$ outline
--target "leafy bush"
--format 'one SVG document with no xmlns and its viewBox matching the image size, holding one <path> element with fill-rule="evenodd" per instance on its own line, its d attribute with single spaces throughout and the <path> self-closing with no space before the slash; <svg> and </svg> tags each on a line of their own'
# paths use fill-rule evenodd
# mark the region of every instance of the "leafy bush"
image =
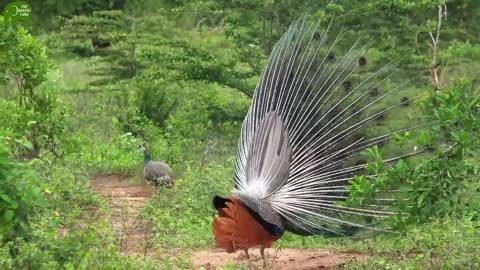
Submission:
<svg viewBox="0 0 480 270">
<path fill-rule="evenodd" d="M 145 117 L 150 120 L 159 127 L 164 127 L 165 122 L 173 111 L 177 103 L 177 98 L 170 96 L 172 95 L 168 96 L 167 92 L 164 88 L 169 87 L 165 85 L 159 85 L 159 86 L 149 83 L 149 85 L 140 85 L 138 93 L 139 91 L 138 103 L 139 113 Z"/>
<path fill-rule="evenodd" d="M 14 135 L 22 135 L 32 142 L 32 148 L 27 153 L 23 148 L 20 154 L 31 158 L 36 156 L 44 149 L 57 153 L 60 136 L 64 128 L 65 113 L 58 105 L 56 92 L 47 85 L 40 86 L 47 80 L 47 73 L 50 67 L 44 48 L 37 39 L 32 37 L 24 27 L 11 25 L 0 22 L 0 46 L 2 54 L 0 54 L 0 73 L 5 80 L 3 84 L 14 80 L 16 91 L 14 95 L 18 101 L 1 101 L 0 120 Z"/>
<path fill-rule="evenodd" d="M 448 48 L 445 53 L 445 56 L 451 61 L 453 61 L 463 59 L 467 59 L 474 62 L 479 62 L 480 60 L 480 46 L 476 46 L 472 44 L 469 42 L 460 42 L 456 41 L 458 42 L 453 42 Z"/>
<path fill-rule="evenodd" d="M 31 220 L 39 208 L 45 208 L 45 201 L 43 197 L 42 183 L 36 174 L 27 164 L 16 162 L 11 159 L 10 152 L 11 145 L 15 144 L 22 141 L 0 135 L 0 231 L 0 243 L 4 244 L 10 241 L 16 241 L 17 239 L 30 239 Z M 12 246 L 10 250 L 12 256 L 16 256 L 16 247 Z M 23 142 L 24 147 L 31 147 L 31 143 Z"/>
<path fill-rule="evenodd" d="M 430 131 L 408 139 L 421 147 L 431 149 L 432 145 L 436 145 L 437 149 L 433 157 L 421 159 L 417 162 L 411 161 L 401 161 L 392 166 L 384 166 L 382 153 L 377 147 L 367 151 L 366 155 L 375 161 L 368 166 L 370 173 L 377 175 L 373 181 L 361 176 L 354 179 L 349 198 L 350 203 L 360 205 L 371 202 L 375 199 L 377 194 L 389 190 L 397 190 L 395 207 L 401 214 L 394 218 L 398 226 L 404 226 L 404 222 L 413 223 L 428 221 L 435 217 L 469 217 L 478 221 L 480 214 L 480 205 L 478 201 L 480 197 L 480 184 L 477 177 L 480 167 L 478 152 L 480 148 L 480 143 L 477 139 L 480 133 L 480 107 L 479 90 L 469 82 L 462 81 L 447 91 L 434 97 L 434 101 L 430 101 L 426 107 L 429 112 L 424 115 L 431 115 L 433 122 Z M 404 221 L 403 214 L 408 214 L 408 218 Z"/>
</svg>

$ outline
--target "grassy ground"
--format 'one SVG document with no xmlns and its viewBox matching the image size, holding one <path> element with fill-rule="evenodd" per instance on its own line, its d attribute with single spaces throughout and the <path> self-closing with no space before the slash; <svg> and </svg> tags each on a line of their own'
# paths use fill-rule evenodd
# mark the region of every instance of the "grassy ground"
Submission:
<svg viewBox="0 0 480 270">
<path fill-rule="evenodd" d="M 168 253 L 172 250 L 180 250 L 173 256 L 155 256 L 139 265 L 133 258 L 131 262 L 137 267 L 147 269 L 161 262 L 165 268 L 186 268 L 190 264 L 189 255 L 192 250 L 210 248 L 213 244 L 211 229 L 212 218 L 215 213 L 210 205 L 213 193 L 227 195 L 232 185 L 233 165 L 235 142 L 229 142 L 216 138 L 211 144 L 221 144 L 223 148 L 212 152 L 207 143 L 201 163 L 190 160 L 174 167 L 180 176 L 174 189 L 163 189 L 149 202 L 144 210 L 145 217 L 153 220 L 155 225 L 155 243 L 158 250 Z M 411 228 L 409 235 L 385 235 L 371 239 L 357 240 L 339 238 L 331 239 L 320 237 L 300 237 L 287 233 L 275 246 L 280 249 L 290 247 L 310 249 L 315 248 L 325 248 L 333 250 L 363 253 L 370 257 L 365 261 L 348 263 L 345 267 L 349 269 L 475 269 L 480 267 L 480 251 L 478 245 L 480 223 L 476 221 L 437 220 L 417 228 Z M 78 170 L 86 169 L 86 172 L 77 172 L 85 179 L 98 173 L 119 172 L 129 172 L 133 177 L 132 183 L 141 181 L 140 176 L 142 156 L 134 150 L 139 141 L 127 136 L 123 138 L 121 132 L 112 125 L 111 118 L 106 114 L 98 114 L 88 109 L 97 106 L 108 106 L 95 95 L 76 95 L 64 94 L 61 99 L 73 110 L 70 120 L 74 132 L 78 132 L 80 143 L 84 142 L 94 134 L 96 139 L 88 145 L 93 147 L 91 153 L 84 152 L 79 162 L 86 164 Z M 87 61 L 60 59 L 57 63 L 61 67 L 63 84 L 68 89 L 84 87 L 89 78 L 85 73 L 87 69 Z M 86 180 L 82 180 L 78 192 L 80 211 L 65 218 L 66 223 L 78 218 L 87 205 L 97 205 L 98 198 L 85 187 Z M 98 237 L 98 247 L 107 243 L 115 253 L 115 242 L 110 233 L 105 234 L 90 232 L 90 237 Z M 163 142 L 159 140 L 150 142 L 155 153 L 168 153 Z M 82 236 L 73 233 L 64 241 L 85 240 Z M 90 226 L 109 231 L 108 224 L 94 224 Z M 95 257 L 97 262 L 103 258 Z"/>
</svg>

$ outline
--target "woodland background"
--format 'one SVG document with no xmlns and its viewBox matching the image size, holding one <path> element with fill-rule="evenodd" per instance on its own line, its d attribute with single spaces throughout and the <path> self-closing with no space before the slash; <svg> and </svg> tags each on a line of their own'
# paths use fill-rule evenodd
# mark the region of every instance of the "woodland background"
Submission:
<svg viewBox="0 0 480 270">
<path fill-rule="evenodd" d="M 345 267 L 355 269 L 480 269 L 480 185 L 479 172 L 480 89 L 478 72 L 480 68 L 480 0 L 435 1 L 383 0 L 312 1 L 204 0 L 108 0 L 31 0 L 33 24 L 23 26 L 0 22 L 0 269 L 157 269 L 160 265 L 166 269 L 189 268 L 191 251 L 213 247 L 211 224 L 215 212 L 211 205 L 212 194 L 227 195 L 233 184 L 233 167 L 239 130 L 264 64 L 272 47 L 293 20 L 306 14 L 327 23 L 334 13 L 347 31 L 364 31 L 373 35 L 374 44 L 366 56 L 369 63 L 383 63 L 396 59 L 403 69 L 405 79 L 418 78 L 411 87 L 391 97 L 399 100 L 406 97 L 413 101 L 399 114 L 386 115 L 384 125 L 397 126 L 411 115 L 424 115 L 437 121 L 430 131 L 414 137 L 403 137 L 397 139 L 430 147 L 440 142 L 449 145 L 448 151 L 432 150 L 432 159 L 417 159 L 387 168 L 371 168 L 386 171 L 389 181 L 400 187 L 402 198 L 414 203 L 398 210 L 409 215 L 407 220 L 394 220 L 401 233 L 384 235 L 361 241 L 342 238 L 284 236 L 276 247 L 322 248 L 365 253 L 372 257 L 365 261 L 348 263 Z M 90 179 L 98 175 L 110 174 L 123 175 L 133 183 L 141 181 L 143 158 L 136 148 L 146 143 L 155 160 L 163 160 L 172 165 L 178 179 L 174 189 L 160 189 L 142 211 L 142 216 L 153 223 L 152 242 L 159 252 L 145 258 L 121 257 L 116 234 L 105 220 L 93 220 L 62 237 L 58 235 L 59 228 L 72 227 L 94 207 L 108 210 L 108 204 L 89 188 Z M 364 200 L 378 184 L 359 178 L 351 200 Z M 370 156 L 374 163 L 381 158 L 381 152 L 371 151 Z M 0 1 L 1 10 L 9 1 Z"/>
</svg>

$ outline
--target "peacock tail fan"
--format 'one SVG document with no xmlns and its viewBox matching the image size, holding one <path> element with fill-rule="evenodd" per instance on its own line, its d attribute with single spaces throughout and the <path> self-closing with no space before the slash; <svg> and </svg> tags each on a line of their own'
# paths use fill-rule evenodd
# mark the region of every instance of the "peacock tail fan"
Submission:
<svg viewBox="0 0 480 270">
<path fill-rule="evenodd" d="M 233 194 L 269 224 L 275 224 L 278 228 L 302 235 L 323 234 L 352 236 L 360 229 L 382 232 L 388 230 L 380 221 L 395 214 L 390 205 L 396 201 L 395 194 L 384 190 L 366 205 L 356 206 L 345 204 L 349 196 L 351 183 L 355 175 L 366 174 L 367 159 L 361 154 L 366 149 L 377 146 L 385 149 L 385 162 L 392 162 L 421 153 L 422 149 L 414 150 L 410 146 L 403 149 L 387 142 L 395 135 L 428 126 L 419 114 L 409 117 L 404 113 L 406 100 L 395 99 L 393 93 L 402 91 L 410 81 L 401 76 L 401 69 L 395 67 L 394 61 L 381 66 L 365 58 L 372 40 L 361 34 L 353 40 L 353 33 L 342 30 L 334 31 L 331 22 L 322 29 L 320 22 L 302 18 L 293 23 L 275 46 L 267 62 L 255 91 L 252 104 L 243 122 L 235 166 L 235 188 Z M 404 120 L 387 123 L 389 117 L 396 117 Z"/>
</svg>

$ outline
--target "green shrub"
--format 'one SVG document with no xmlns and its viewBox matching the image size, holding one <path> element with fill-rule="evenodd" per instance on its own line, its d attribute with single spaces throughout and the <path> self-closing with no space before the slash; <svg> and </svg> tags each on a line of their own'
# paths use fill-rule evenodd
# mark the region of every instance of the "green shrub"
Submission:
<svg viewBox="0 0 480 270">
<path fill-rule="evenodd" d="M 43 197 L 43 190 L 41 181 L 36 174 L 27 164 L 13 161 L 10 155 L 10 151 L 11 145 L 21 141 L 6 137 L 0 134 L 0 238 L 2 244 L 11 241 L 16 241 L 16 239 L 30 239 L 31 223 L 32 218 L 38 210 L 38 208 L 45 208 L 45 201 Z M 17 255 L 16 246 L 11 246 L 10 251 L 13 257 Z M 23 142 L 24 147 L 31 147 L 31 143 Z"/>
<path fill-rule="evenodd" d="M 389 190 L 396 190 L 394 208 L 401 214 L 392 218 L 398 226 L 405 226 L 404 222 L 411 223 L 424 222 L 436 217 L 463 217 L 467 216 L 474 219 L 479 219 L 480 215 L 480 185 L 477 178 L 480 167 L 480 163 L 478 153 L 480 149 L 478 138 L 480 134 L 480 101 L 478 88 L 468 82 L 461 81 L 454 87 L 434 97 L 428 103 L 426 115 L 431 115 L 431 129 L 417 136 L 410 136 L 406 140 L 422 148 L 436 150 L 432 156 L 415 161 L 400 161 L 392 166 L 385 166 L 382 153 L 378 148 L 369 149 L 365 154 L 375 161 L 368 165 L 370 173 L 377 175 L 373 181 L 361 176 L 354 179 L 349 198 L 350 203 L 360 205 L 371 202 L 375 199 L 377 194 L 382 194 Z"/>
<path fill-rule="evenodd" d="M 32 149 L 23 149 L 19 154 L 30 158 L 35 157 L 44 149 L 51 151 L 58 154 L 58 146 L 64 127 L 65 113 L 59 105 L 57 101 L 56 91 L 44 83 L 47 79 L 47 73 L 50 67 L 44 47 L 38 40 L 30 35 L 27 30 L 20 26 L 11 25 L 0 21 L 0 75 L 4 80 L 2 85 L 14 80 L 16 90 L 14 96 L 16 100 L 1 101 L 0 120 L 12 134 L 25 136 L 32 144 Z"/>
</svg>

